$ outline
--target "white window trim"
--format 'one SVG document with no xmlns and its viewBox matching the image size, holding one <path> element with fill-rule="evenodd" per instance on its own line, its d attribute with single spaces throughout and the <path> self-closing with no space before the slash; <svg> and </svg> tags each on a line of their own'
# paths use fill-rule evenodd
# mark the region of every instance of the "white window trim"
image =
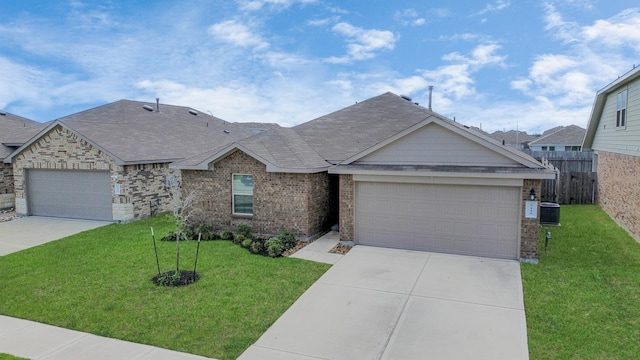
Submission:
<svg viewBox="0 0 640 360">
<path fill-rule="evenodd" d="M 233 215 L 242 216 L 253 216 L 253 197 L 254 199 L 253 190 L 252 188 L 252 212 L 250 213 L 237 213 L 235 210 L 235 194 L 234 177 L 239 176 L 251 176 L 253 180 L 253 176 L 252 174 L 240 173 L 232 173 L 232 177 L 231 181 L 232 185 L 232 213 Z"/>
<path fill-rule="evenodd" d="M 616 98 L 616 116 L 615 125 L 616 129 L 625 129 L 627 125 L 628 115 L 627 109 L 628 105 L 628 89 L 623 89 L 617 93 Z M 621 107 L 618 103 L 618 99 L 624 92 L 624 103 Z M 622 120 L 619 124 L 618 119 L 618 112 L 623 111 L 624 116 L 621 116 Z"/>
</svg>

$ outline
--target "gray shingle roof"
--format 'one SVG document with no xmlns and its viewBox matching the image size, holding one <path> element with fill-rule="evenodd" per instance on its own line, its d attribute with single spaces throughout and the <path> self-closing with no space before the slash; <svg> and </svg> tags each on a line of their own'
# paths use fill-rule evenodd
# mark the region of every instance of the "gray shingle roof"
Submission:
<svg viewBox="0 0 640 360">
<path fill-rule="evenodd" d="M 386 93 L 299 125 L 293 128 L 308 144 L 318 152 L 321 157 L 332 163 L 337 163 L 349 158 L 378 143 L 422 121 L 434 113 L 395 94 L 388 92 Z"/>
<path fill-rule="evenodd" d="M 283 128 L 279 126 L 271 126 L 266 130 L 253 136 L 239 140 L 227 146 L 221 146 L 206 152 L 173 164 L 172 167 L 183 168 L 203 168 L 208 163 L 224 156 L 235 149 L 239 149 L 250 154 L 259 160 L 266 163 L 270 171 L 304 172 L 326 170 L 330 164 L 325 161 L 291 128 Z"/>
<path fill-rule="evenodd" d="M 40 123 L 6 112 L 2 112 L 0 115 L 0 161 L 15 151 L 15 147 L 25 143 L 45 127 L 45 124 Z"/>
<path fill-rule="evenodd" d="M 162 162 L 190 157 L 212 148 L 226 145 L 254 134 L 249 128 L 235 123 L 230 123 L 202 112 L 194 111 L 188 107 L 160 104 L 160 112 L 156 112 L 156 104 L 126 100 L 120 100 L 115 102 L 94 108 L 58 119 L 58 121 L 125 163 Z M 153 111 L 146 110 L 143 106 L 151 107 Z"/>
<path fill-rule="evenodd" d="M 580 127 L 576 125 L 570 125 L 556 130 L 555 132 L 551 133 L 531 142 L 530 145 L 569 145 L 576 146 L 581 145 L 585 135 L 586 129 Z"/>
</svg>

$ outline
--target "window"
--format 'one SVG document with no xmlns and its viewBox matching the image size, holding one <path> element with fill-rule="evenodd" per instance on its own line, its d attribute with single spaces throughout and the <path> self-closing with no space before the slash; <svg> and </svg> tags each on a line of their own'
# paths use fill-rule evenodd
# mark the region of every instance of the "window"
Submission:
<svg viewBox="0 0 640 360">
<path fill-rule="evenodd" d="M 541 149 L 543 151 L 547 151 L 548 147 L 547 149 L 547 146 L 542 146 Z"/>
<path fill-rule="evenodd" d="M 233 198 L 233 214 L 249 215 L 253 215 L 253 176 L 245 174 L 233 174 L 232 188 Z"/>
<path fill-rule="evenodd" d="M 580 151 L 581 146 L 565 146 L 565 151 Z"/>
<path fill-rule="evenodd" d="M 627 90 L 623 90 L 617 94 L 617 100 L 616 123 L 616 127 L 626 127 L 626 117 L 627 95 Z"/>
<path fill-rule="evenodd" d="M 555 146 L 549 146 L 549 151 L 555 151 Z"/>
</svg>

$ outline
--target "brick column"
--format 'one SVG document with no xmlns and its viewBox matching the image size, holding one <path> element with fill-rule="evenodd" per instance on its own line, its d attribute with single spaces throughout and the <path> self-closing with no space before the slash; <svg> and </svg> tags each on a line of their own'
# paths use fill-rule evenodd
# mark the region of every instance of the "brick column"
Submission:
<svg viewBox="0 0 640 360">
<path fill-rule="evenodd" d="M 345 241 L 354 241 L 354 188 L 353 175 L 349 174 L 341 174 L 339 177 L 339 224 L 340 240 Z"/>
<path fill-rule="evenodd" d="M 539 255 L 540 207 L 538 207 L 538 217 L 535 219 L 529 219 L 525 218 L 525 206 L 526 202 L 529 198 L 531 189 L 535 190 L 537 200 L 540 201 L 541 189 L 541 180 L 525 179 L 522 190 L 522 199 L 521 238 L 520 259 L 538 259 Z"/>
</svg>

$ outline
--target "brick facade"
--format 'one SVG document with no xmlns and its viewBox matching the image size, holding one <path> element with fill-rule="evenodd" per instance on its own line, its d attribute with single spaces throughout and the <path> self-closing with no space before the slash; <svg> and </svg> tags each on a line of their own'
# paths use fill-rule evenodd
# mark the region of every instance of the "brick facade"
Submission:
<svg viewBox="0 0 640 360">
<path fill-rule="evenodd" d="M 612 218 L 624 227 L 638 239 L 640 238 L 640 186 L 638 182 L 640 178 L 640 157 L 601 151 L 598 154 L 598 182 L 599 204 Z"/>
<path fill-rule="evenodd" d="M 536 199 L 540 202 L 541 186 L 542 180 L 525 179 L 523 184 L 522 193 L 521 225 L 520 242 L 520 259 L 538 259 L 539 255 L 540 214 L 540 207 L 538 207 L 538 217 L 535 219 L 529 219 L 525 218 L 525 201 L 529 199 L 531 189 L 535 189 Z"/>
<path fill-rule="evenodd" d="M 10 164 L 6 164 L 0 160 L 0 209 L 6 209 L 14 207 L 15 196 L 14 189 L 14 183 L 12 165 Z"/>
<path fill-rule="evenodd" d="M 354 188 L 353 175 L 349 174 L 340 175 L 339 186 L 340 197 L 339 198 L 339 218 L 340 240 L 343 241 L 354 241 Z"/>
<path fill-rule="evenodd" d="M 111 186 L 114 221 L 124 222 L 171 210 L 168 200 L 169 195 L 165 185 L 166 180 L 175 177 L 179 180 L 180 176 L 179 171 L 170 169 L 167 164 L 128 165 L 124 166 L 117 165 L 114 159 L 75 134 L 67 130 L 61 126 L 57 126 L 44 135 L 14 158 L 13 168 L 16 204 L 16 212 L 28 215 L 25 171 L 32 169 L 81 170 L 108 170 L 111 175 Z M 114 194 L 114 188 L 115 184 L 120 184 L 122 191 L 121 195 Z"/>
<path fill-rule="evenodd" d="M 245 224 L 251 227 L 253 232 L 268 235 L 278 234 L 283 231 L 289 231 L 301 238 L 309 238 L 325 230 L 330 224 L 326 223 L 330 216 L 329 182 L 327 173 L 308 174 L 267 172 L 265 165 L 241 151 L 237 150 L 214 164 L 211 170 L 183 170 L 183 196 L 193 191 L 200 193 L 197 205 L 204 213 L 211 225 L 218 229 L 227 229 L 234 230 L 239 224 Z M 232 174 L 247 174 L 253 176 L 253 216 L 232 215 Z"/>
</svg>

